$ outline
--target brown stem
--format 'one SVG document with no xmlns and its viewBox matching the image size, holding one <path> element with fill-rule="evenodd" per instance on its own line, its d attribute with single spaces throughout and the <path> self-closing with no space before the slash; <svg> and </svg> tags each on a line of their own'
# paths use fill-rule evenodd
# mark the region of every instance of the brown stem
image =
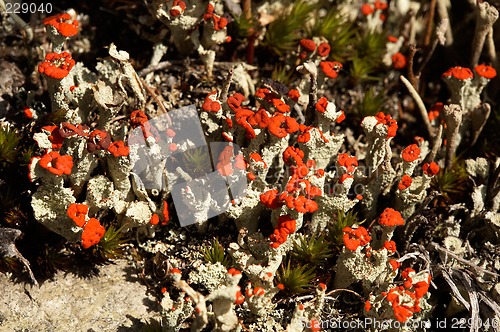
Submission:
<svg viewBox="0 0 500 332">
<path fill-rule="evenodd" d="M 306 116 L 306 125 L 309 125 L 313 122 L 315 113 L 315 106 L 317 102 L 318 99 L 317 94 L 317 74 L 311 73 L 310 76 L 310 84 L 309 99 L 309 103 L 307 107 Z"/>
<path fill-rule="evenodd" d="M 415 76 L 413 68 L 414 64 L 414 57 L 416 53 L 418 50 L 415 45 L 411 44 L 410 46 L 409 44 L 408 66 L 408 77 L 411 84 L 416 90 L 418 85 L 418 84 L 416 76 Z"/>
<path fill-rule="evenodd" d="M 434 139 L 431 151 L 427 157 L 426 158 L 426 162 L 430 162 L 434 161 L 443 143 L 442 136 L 444 128 L 441 124 L 438 129 L 438 131 Z"/>
<path fill-rule="evenodd" d="M 168 124 L 171 126 L 172 122 L 167 110 L 163 104 L 163 97 L 162 97 L 158 95 L 148 86 L 144 80 L 145 79 L 140 78 L 140 82 L 141 82 L 144 88 L 153 98 L 156 102 L 158 106 L 166 116 Z"/>
<path fill-rule="evenodd" d="M 256 32 L 253 27 L 251 27 L 248 32 L 247 43 L 248 41 L 246 58 L 248 64 L 253 64 L 254 59 L 255 47 L 255 41 L 257 36 Z M 251 0 L 242 0 L 241 4 L 242 6 L 242 11 L 245 18 L 250 21 L 252 20 L 252 13 Z"/>
<path fill-rule="evenodd" d="M 432 35 L 433 26 L 435 13 L 436 5 L 436 0 L 431 0 L 430 7 L 427 24 L 425 37 L 424 38 L 424 46 L 427 47 L 430 43 Z"/>
</svg>

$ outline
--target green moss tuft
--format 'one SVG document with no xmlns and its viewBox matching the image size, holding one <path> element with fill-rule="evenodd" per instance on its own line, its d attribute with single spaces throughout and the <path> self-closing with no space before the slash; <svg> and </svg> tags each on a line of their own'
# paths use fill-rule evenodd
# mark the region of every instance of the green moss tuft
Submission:
<svg viewBox="0 0 500 332">
<path fill-rule="evenodd" d="M 17 132 L 8 127 L 2 127 L 0 130 L 0 163 L 4 164 L 6 163 L 10 163 L 14 162 L 16 158 L 18 153 L 17 149 L 21 138 Z"/>
<path fill-rule="evenodd" d="M 276 279 L 278 283 L 284 285 L 284 291 L 290 295 L 294 294 L 298 294 L 306 292 L 308 288 L 312 287 L 311 281 L 315 278 L 314 268 L 307 266 L 309 265 L 296 266 L 292 267 L 289 260 L 286 266 L 282 264 L 276 275 Z"/>
<path fill-rule="evenodd" d="M 463 160 L 457 161 L 455 159 L 450 170 L 446 170 L 442 168 L 438 174 L 431 179 L 431 188 L 441 194 L 434 202 L 434 205 L 441 205 L 446 206 L 450 204 L 454 204 L 459 202 L 463 202 L 470 193 L 471 181 L 466 169 L 465 163 Z"/>
<path fill-rule="evenodd" d="M 317 267 L 325 263 L 328 258 L 332 257 L 332 254 L 329 249 L 329 242 L 322 236 L 318 237 L 301 235 L 297 239 L 294 244 L 292 252 L 292 256 L 294 259 L 302 264 L 309 264 L 313 267 Z"/>
<path fill-rule="evenodd" d="M 343 232 L 342 230 L 346 227 L 350 227 L 356 224 L 361 224 L 358 218 L 357 213 L 351 210 L 346 213 L 339 210 L 336 214 L 336 216 L 333 221 L 328 227 L 328 232 L 330 241 L 334 244 L 338 246 L 343 246 Z"/>
<path fill-rule="evenodd" d="M 96 246 L 94 246 L 93 253 L 101 260 L 107 261 L 113 259 L 118 258 L 124 254 L 123 246 L 128 240 L 122 232 L 123 226 L 117 229 L 115 226 L 111 225 L 107 229 L 104 235 Z"/>
<path fill-rule="evenodd" d="M 201 251 L 206 262 L 214 264 L 218 262 L 224 266 L 229 267 L 231 263 L 231 259 L 226 255 L 224 248 L 218 241 L 217 239 L 214 239 L 211 245 L 202 247 Z"/>
<path fill-rule="evenodd" d="M 298 42 L 301 37 L 299 33 L 315 7 L 315 5 L 311 4 L 307 1 L 297 1 L 292 6 L 285 10 L 283 15 L 279 16 L 276 20 L 269 24 L 264 40 L 264 45 L 266 46 L 276 54 L 282 56 L 297 47 Z"/>
<path fill-rule="evenodd" d="M 353 25 L 347 18 L 342 16 L 339 11 L 335 7 L 331 7 L 325 16 L 321 18 L 317 17 L 314 24 L 308 33 L 309 37 L 322 36 L 327 39 L 331 48 L 329 58 L 333 59 L 340 62 L 344 62 L 351 58 L 353 54 L 354 45 L 356 40 L 355 30 Z"/>
<path fill-rule="evenodd" d="M 384 106 L 387 101 L 387 98 L 382 91 L 378 89 L 374 86 L 371 87 L 366 89 L 360 102 L 356 103 L 354 107 L 354 112 L 356 116 L 356 120 L 360 122 L 364 117 L 369 116 L 375 116 L 378 112 L 383 111 Z"/>
</svg>

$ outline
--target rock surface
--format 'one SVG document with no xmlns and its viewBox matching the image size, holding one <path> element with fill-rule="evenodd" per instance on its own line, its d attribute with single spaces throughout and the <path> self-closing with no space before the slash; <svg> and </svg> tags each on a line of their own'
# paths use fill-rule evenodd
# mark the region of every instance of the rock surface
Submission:
<svg viewBox="0 0 500 332">
<path fill-rule="evenodd" d="M 100 267 L 99 275 L 83 279 L 77 275 L 61 272 L 52 279 L 41 283 L 40 287 L 13 281 L 5 274 L 0 274 L 0 288 L 2 292 L 0 308 L 0 331 L 24 331 L 28 332 L 57 331 L 139 331 L 144 330 L 145 323 L 153 317 L 157 305 L 153 297 L 146 295 L 146 286 L 142 284 L 135 274 L 135 269 L 124 259 L 113 264 Z"/>
</svg>

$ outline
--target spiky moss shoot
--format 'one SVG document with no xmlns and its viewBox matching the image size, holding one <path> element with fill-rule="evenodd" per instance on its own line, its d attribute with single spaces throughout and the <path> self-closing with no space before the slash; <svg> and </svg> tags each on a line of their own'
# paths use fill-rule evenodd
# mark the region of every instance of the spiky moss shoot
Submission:
<svg viewBox="0 0 500 332">
<path fill-rule="evenodd" d="M 363 61 L 369 63 L 373 67 L 377 68 L 381 66 L 383 56 L 386 50 L 387 37 L 384 33 L 371 32 L 373 33 L 368 33 L 362 36 L 358 35 L 356 39 L 358 42 L 355 46 L 355 56 Z"/>
<path fill-rule="evenodd" d="M 311 38 L 315 36 L 322 36 L 328 39 L 328 42 L 331 48 L 329 58 L 340 62 L 344 63 L 354 54 L 352 54 L 356 40 L 354 25 L 344 16 L 341 13 L 338 9 L 334 6 L 329 8 L 326 16 L 320 18 L 318 14 L 316 18 L 314 24 L 308 33 L 308 37 Z"/>
<path fill-rule="evenodd" d="M 12 227 L 13 224 L 10 222 L 18 219 L 17 217 L 15 218 L 6 219 L 8 215 L 6 214 L 13 208 L 14 208 L 17 203 L 19 196 L 14 187 L 7 184 L 3 186 L 0 186 L 0 216 L 2 216 L 1 224 L 4 224 L 10 227 Z M 5 213 L 5 215 L 1 215 L 1 214 Z M 14 217 L 16 216 L 11 216 Z"/>
<path fill-rule="evenodd" d="M 344 233 L 343 230 L 346 227 L 351 227 L 355 224 L 360 224 L 364 222 L 364 220 L 360 223 L 357 213 L 351 210 L 346 213 L 340 210 L 339 210 L 333 218 L 328 226 L 328 237 L 330 241 L 334 246 L 341 247 L 344 245 L 343 238 Z"/>
<path fill-rule="evenodd" d="M 349 73 L 352 78 L 354 86 L 364 81 L 376 81 L 380 80 L 380 78 L 372 75 L 376 72 L 376 68 L 371 62 L 358 57 L 359 56 L 354 56 L 350 64 L 345 66 L 349 66 Z"/>
<path fill-rule="evenodd" d="M 23 212 L 19 206 L 16 206 L 5 213 L 4 221 L 7 226 L 10 227 L 14 228 L 18 228 L 22 225 L 27 223 L 28 219 L 28 218 L 24 212 Z"/>
<path fill-rule="evenodd" d="M 296 48 L 299 40 L 301 38 L 298 32 L 303 28 L 304 22 L 308 21 L 309 18 L 315 8 L 315 4 L 311 4 L 307 1 L 297 1 L 290 7 L 284 10 L 285 14 L 281 15 L 269 25 L 263 42 L 266 47 L 279 56 L 284 56 L 288 52 Z"/>
<path fill-rule="evenodd" d="M 384 94 L 383 90 L 377 89 L 376 85 L 367 89 L 364 89 L 365 92 L 360 101 L 361 102 L 355 103 L 354 110 L 356 125 L 360 125 L 358 124 L 361 123 L 362 119 L 368 116 L 374 116 L 383 109 L 386 102 L 387 102 L 387 98 Z"/>
<path fill-rule="evenodd" d="M 0 164 L 3 165 L 14 162 L 16 158 L 18 153 L 17 149 L 21 138 L 17 132 L 9 127 L 0 127 Z"/>
<path fill-rule="evenodd" d="M 239 42 L 243 43 L 257 28 L 256 24 L 254 23 L 252 19 L 247 18 L 244 14 L 234 18 L 234 23 L 228 26 L 229 34 Z"/>
<path fill-rule="evenodd" d="M 109 260 L 116 259 L 120 257 L 124 254 L 124 250 L 123 245 L 129 240 L 122 231 L 125 226 L 117 228 L 113 225 L 111 225 L 107 228 L 105 233 L 98 244 L 92 247 L 92 251 L 93 255 L 95 255 L 99 262 L 108 262 Z"/>
<path fill-rule="evenodd" d="M 271 75 L 272 80 L 280 82 L 282 84 L 287 85 L 291 84 L 294 80 L 294 77 L 296 72 L 295 70 L 291 70 L 288 66 L 278 65 L 274 67 L 274 68 Z"/>
<path fill-rule="evenodd" d="M 300 235 L 295 242 L 292 252 L 292 256 L 294 260 L 304 265 L 307 264 L 315 268 L 325 264 L 327 260 L 333 256 L 329 248 L 330 244 L 327 239 L 323 236 L 317 237 Z"/>
<path fill-rule="evenodd" d="M 223 266 L 228 267 L 231 265 L 231 258 L 226 255 L 224 248 L 215 237 L 210 245 L 204 245 L 201 250 L 201 252 L 206 262 L 214 264 L 218 262 L 222 264 Z"/>
<path fill-rule="evenodd" d="M 175 155 L 170 157 L 172 161 L 172 166 L 168 166 L 173 168 L 179 167 L 188 173 L 191 177 L 196 178 L 205 175 L 211 171 L 211 165 L 210 152 L 206 146 L 197 147 Z M 186 165 L 189 165 L 188 169 L 186 169 Z"/>
<path fill-rule="evenodd" d="M 28 166 L 35 153 L 35 149 L 36 150 L 35 146 L 29 146 L 29 147 L 24 149 L 19 159 L 20 159 L 20 166 Z"/>
<path fill-rule="evenodd" d="M 472 190 L 472 183 L 466 169 L 465 162 L 462 160 L 455 160 L 449 170 L 442 168 L 437 175 L 432 178 L 431 183 L 431 189 L 441 193 L 434 201 L 433 206 L 448 206 L 449 204 L 453 204 L 466 201 Z"/>
<path fill-rule="evenodd" d="M 314 268 L 307 265 L 292 266 L 289 258 L 287 265 L 285 266 L 282 264 L 276 275 L 277 284 L 282 284 L 284 287 L 284 292 L 289 295 L 299 294 L 307 292 L 310 287 L 314 286 L 310 283 L 315 277 Z"/>
</svg>

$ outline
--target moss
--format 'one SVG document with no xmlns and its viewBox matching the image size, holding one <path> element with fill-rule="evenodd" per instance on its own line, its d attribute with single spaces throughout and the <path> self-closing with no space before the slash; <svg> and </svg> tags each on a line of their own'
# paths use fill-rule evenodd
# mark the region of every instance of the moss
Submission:
<svg viewBox="0 0 500 332">
<path fill-rule="evenodd" d="M 349 65 L 349 73 L 355 85 L 359 84 L 363 81 L 377 81 L 381 79 L 375 76 L 376 69 L 371 62 L 361 58 L 356 55 L 352 60 L 352 61 Z"/>
<path fill-rule="evenodd" d="M 354 109 L 356 124 L 360 123 L 364 117 L 369 116 L 373 116 L 382 111 L 384 106 L 387 101 L 387 98 L 382 90 L 378 89 L 376 86 L 372 86 L 364 90 L 366 91 L 359 102 L 355 104 Z"/>
<path fill-rule="evenodd" d="M 454 204 L 460 202 L 464 202 L 468 197 L 471 190 L 471 181 L 466 169 L 465 162 L 462 160 L 455 160 L 452 165 L 451 169 L 447 170 L 441 168 L 440 172 L 435 176 L 433 178 L 431 182 L 431 189 L 440 193 L 440 196 L 434 200 L 434 206 L 440 205 L 445 206 L 449 204 Z"/>
<path fill-rule="evenodd" d="M 328 8 L 328 13 L 322 18 L 317 17 L 314 24 L 308 33 L 310 38 L 317 36 L 325 37 L 328 41 L 331 48 L 329 58 L 343 63 L 353 56 L 353 51 L 356 38 L 354 26 L 346 17 L 343 17 L 335 7 Z"/>
<path fill-rule="evenodd" d="M 325 264 L 328 258 L 333 257 L 329 249 L 329 243 L 326 238 L 322 236 L 318 237 L 310 236 L 305 236 L 303 235 L 298 237 L 298 238 L 294 245 L 292 252 L 292 257 L 298 262 L 302 264 L 309 264 L 313 267 L 317 267 L 323 264 Z"/>
<path fill-rule="evenodd" d="M 264 45 L 274 53 L 280 56 L 284 56 L 289 51 L 297 47 L 298 42 L 301 38 L 299 33 L 315 7 L 315 5 L 307 3 L 309 1 L 297 1 L 285 10 L 283 15 L 281 15 L 269 25 L 266 34 L 265 33 Z"/>
<path fill-rule="evenodd" d="M 20 142 L 21 137 L 19 136 L 18 132 L 8 127 L 2 127 L 0 130 L 0 164 L 13 163 L 16 159 L 18 152 L 18 146 Z"/>
<path fill-rule="evenodd" d="M 346 213 L 339 210 L 334 218 L 328 227 L 328 237 L 331 242 L 332 243 L 337 246 L 343 246 L 343 229 L 346 227 L 350 227 L 356 224 L 360 224 L 365 221 L 360 222 L 357 213 L 351 210 Z"/>
<path fill-rule="evenodd" d="M 202 246 L 201 252 L 206 262 L 214 264 L 218 262 L 224 266 L 229 267 L 231 263 L 231 259 L 226 255 L 224 248 L 219 242 L 218 239 L 214 239 L 210 246 Z"/>
<path fill-rule="evenodd" d="M 280 65 L 276 65 L 278 66 L 275 66 L 271 75 L 272 80 L 277 81 L 285 85 L 288 85 L 293 82 L 294 74 L 295 76 L 296 71 L 292 70 L 286 66 Z"/>
<path fill-rule="evenodd" d="M 356 39 L 358 42 L 355 46 L 355 56 L 363 61 L 369 63 L 373 67 L 378 67 L 382 64 L 382 59 L 386 49 L 387 36 L 383 33 L 372 32 L 362 35 L 358 34 Z"/>
<path fill-rule="evenodd" d="M 106 261 L 118 258 L 124 254 L 123 246 L 128 240 L 122 231 L 124 226 L 117 228 L 113 225 L 107 226 L 107 228 L 105 233 L 98 244 L 93 247 L 92 251 L 96 258 L 100 261 Z"/>
<path fill-rule="evenodd" d="M 276 275 L 276 279 L 278 283 L 284 285 L 284 291 L 290 295 L 303 293 L 307 291 L 308 288 L 312 287 L 311 281 L 315 278 L 314 268 L 310 267 L 306 265 L 298 266 L 292 266 L 289 259 L 286 266 L 282 264 Z"/>
</svg>

